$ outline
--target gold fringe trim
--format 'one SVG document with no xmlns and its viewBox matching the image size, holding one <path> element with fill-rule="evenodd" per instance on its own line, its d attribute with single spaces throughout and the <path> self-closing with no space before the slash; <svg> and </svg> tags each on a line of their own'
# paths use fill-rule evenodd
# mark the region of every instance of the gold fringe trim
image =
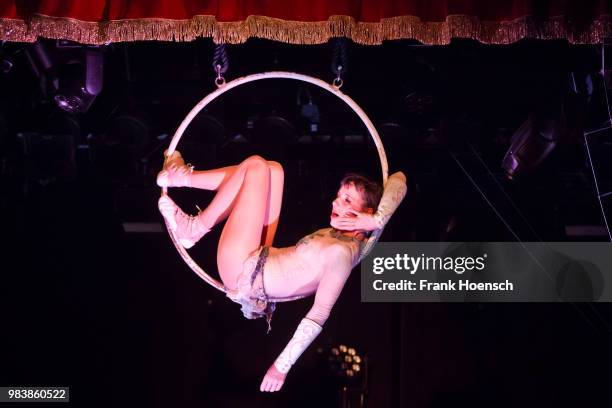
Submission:
<svg viewBox="0 0 612 408">
<path fill-rule="evenodd" d="M 0 18 L 0 40 L 4 41 L 19 42 L 32 42 L 36 40 L 36 36 L 30 36 L 27 24 L 23 20 L 13 19 L 6 19 Z"/>
<path fill-rule="evenodd" d="M 334 37 L 347 37 L 360 44 L 377 45 L 389 40 L 414 39 L 429 45 L 446 45 L 454 38 L 468 38 L 491 44 L 509 44 L 525 38 L 546 39 L 566 39 L 571 43 L 601 43 L 605 37 L 612 37 L 612 15 L 603 15 L 584 27 L 575 26 L 563 16 L 553 17 L 543 21 L 537 21 L 529 15 L 515 20 L 498 22 L 482 21 L 477 17 L 462 15 L 449 15 L 444 22 L 424 22 L 416 16 L 401 16 L 382 19 L 379 23 L 358 22 L 351 16 L 331 16 L 327 21 L 307 22 L 285 20 L 263 16 L 249 16 L 246 20 L 237 22 L 218 22 L 214 16 L 196 16 L 187 20 L 177 20 L 154 18 L 89 22 L 68 18 L 34 15 L 29 22 L 13 19 L 0 19 L 0 40 L 32 42 L 38 37 L 70 40 L 85 44 L 102 44 L 116 42 L 145 41 L 190 41 L 202 37 L 211 37 L 215 43 L 243 43 L 253 37 L 295 44 L 321 44 Z"/>
</svg>

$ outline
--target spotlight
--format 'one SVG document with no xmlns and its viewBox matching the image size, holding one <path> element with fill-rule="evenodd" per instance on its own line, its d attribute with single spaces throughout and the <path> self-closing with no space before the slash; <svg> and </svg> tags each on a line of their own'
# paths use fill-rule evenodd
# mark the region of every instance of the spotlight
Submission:
<svg viewBox="0 0 612 408">
<path fill-rule="evenodd" d="M 55 65 L 55 62 L 49 50 L 44 46 L 42 42 L 38 41 L 30 47 L 26 49 L 25 54 L 35 75 L 38 79 L 42 93 L 46 98 L 56 93 L 58 88 L 58 81 L 53 72 L 52 72 Z"/>
<path fill-rule="evenodd" d="M 350 380 L 360 376 L 362 371 L 362 366 L 363 360 L 357 353 L 355 348 L 341 344 L 336 347 L 331 348 L 328 358 L 329 366 L 332 373 L 337 377 L 341 379 Z"/>
<path fill-rule="evenodd" d="M 87 112 L 97 96 L 101 91 L 103 83 L 103 57 L 101 51 L 96 49 L 88 49 L 84 51 L 84 63 L 79 60 L 65 64 L 60 72 L 59 79 L 59 88 L 56 94 L 53 98 L 58 107 L 69 113 L 75 114 Z"/>
<path fill-rule="evenodd" d="M 308 125 L 308 131 L 313 134 L 318 132 L 319 128 L 320 118 L 320 113 L 319 109 L 317 105 L 313 103 L 313 99 L 311 94 L 309 90 L 304 87 L 298 88 L 297 97 L 297 104 L 300 109 L 300 113 L 301 117 L 305 119 Z M 303 101 L 305 95 L 306 102 Z"/>
<path fill-rule="evenodd" d="M 368 367 L 366 359 L 361 357 L 355 348 L 342 344 L 331 348 L 327 357 L 330 371 L 334 378 L 340 394 L 340 407 L 347 408 L 353 406 L 364 407 L 368 389 Z M 322 354 L 323 350 L 318 351 Z"/>
<path fill-rule="evenodd" d="M 33 45 L 25 52 L 32 69 L 39 80 L 41 89 L 44 96 L 53 100 L 60 109 L 72 114 L 86 113 L 102 89 L 103 83 L 103 57 L 101 48 L 93 47 L 72 46 L 52 47 L 39 41 Z"/>
<path fill-rule="evenodd" d="M 502 162 L 502 167 L 510 179 L 514 179 L 518 174 L 531 171 L 545 159 L 551 152 L 557 144 L 559 129 L 558 121 L 550 119 L 537 119 L 532 115 L 524 122 L 514 134 L 511 139 L 511 145 Z"/>
</svg>

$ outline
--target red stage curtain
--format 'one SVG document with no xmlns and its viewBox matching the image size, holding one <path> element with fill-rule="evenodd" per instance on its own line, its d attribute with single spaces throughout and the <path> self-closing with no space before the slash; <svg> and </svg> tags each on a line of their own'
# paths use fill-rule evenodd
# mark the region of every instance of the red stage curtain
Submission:
<svg viewBox="0 0 612 408">
<path fill-rule="evenodd" d="M 38 36 L 71 40 L 88 44 L 143 40 L 189 41 L 199 37 L 212 37 L 216 42 L 239 43 L 255 37 L 300 44 L 316 44 L 325 42 L 331 37 L 344 36 L 363 44 L 379 44 L 384 40 L 415 39 L 426 44 L 447 44 L 452 37 L 469 38 L 488 43 L 511 43 L 524 38 L 539 38 L 543 39 L 564 38 L 574 43 L 601 43 L 604 37 L 612 37 L 612 6 L 608 0 L 332 0 L 48 0 L 0 0 L 0 39 L 11 41 L 34 41 Z"/>
</svg>

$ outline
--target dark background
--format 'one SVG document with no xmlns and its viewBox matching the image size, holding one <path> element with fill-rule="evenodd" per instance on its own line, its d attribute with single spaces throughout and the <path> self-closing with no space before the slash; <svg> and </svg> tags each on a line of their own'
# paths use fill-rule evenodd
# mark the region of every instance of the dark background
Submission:
<svg viewBox="0 0 612 408">
<path fill-rule="evenodd" d="M 237 305 L 203 282 L 181 261 L 166 233 L 126 233 L 124 222 L 161 226 L 154 180 L 170 137 L 190 109 L 215 86 L 211 63 L 214 46 L 208 39 L 186 43 L 133 43 L 104 46 L 104 88 L 87 114 L 67 115 L 50 102 L 24 55 L 30 44 L 3 44 L 2 57 L 11 59 L 13 68 L 0 75 L 1 206 L 3 239 L 0 290 L 2 316 L 0 363 L 0 385 L 70 386 L 73 406 L 267 406 L 339 406 L 339 380 L 328 372 L 328 348 L 345 343 L 369 359 L 368 405 L 374 407 L 521 406 L 609 406 L 611 309 L 609 304 L 360 304 L 359 276 L 353 272 L 322 333 L 294 366 L 281 393 L 270 395 L 258 393 L 259 382 L 311 305 L 312 298 L 279 305 L 269 335 L 264 322 L 244 320 Z M 436 48 L 402 40 L 371 48 L 348 43 L 348 65 L 342 89 L 363 107 L 382 134 L 392 171 L 403 170 L 408 176 L 409 194 L 384 232 L 383 241 L 606 241 L 607 233 L 567 235 L 566 225 L 604 225 L 582 132 L 604 127 L 607 113 L 600 46 L 569 45 L 564 41 L 523 41 L 509 46 L 492 46 L 464 40 Z M 344 104 L 320 90 L 306 86 L 321 114 L 317 132 L 309 132 L 309 123 L 300 113 L 307 94 L 299 84 L 278 80 L 247 85 L 221 97 L 195 120 L 178 147 L 199 170 L 237 162 L 254 153 L 282 162 L 286 173 L 284 205 L 275 245 L 286 246 L 325 224 L 340 177 L 350 170 L 381 177 L 375 151 L 364 127 Z M 295 46 L 251 39 L 245 45 L 229 46 L 228 79 L 266 70 L 290 70 L 331 80 L 332 46 Z M 500 165 L 514 134 L 531 114 L 560 122 L 555 150 L 536 166 L 510 180 Z M 605 130 L 588 139 L 602 194 L 610 190 L 610 134 Z M 194 258 L 214 277 L 216 242 L 222 228 L 217 227 L 192 250 Z M 173 195 L 186 210 L 194 212 L 213 196 L 208 192 L 176 191 Z M 58 48 L 54 41 L 43 41 L 59 61 L 69 60 L 83 50 Z M 578 88 L 590 74 L 594 90 L 589 98 Z M 604 209 L 609 212 L 609 197 L 603 197 Z"/>
</svg>

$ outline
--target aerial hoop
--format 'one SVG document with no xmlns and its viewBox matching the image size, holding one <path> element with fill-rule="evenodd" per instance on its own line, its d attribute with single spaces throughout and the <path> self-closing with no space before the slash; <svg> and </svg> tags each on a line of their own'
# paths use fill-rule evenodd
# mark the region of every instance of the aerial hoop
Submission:
<svg viewBox="0 0 612 408">
<path fill-rule="evenodd" d="M 309 83 L 325 90 L 336 96 L 348 105 L 359 117 L 366 127 L 377 149 L 381 166 L 383 185 L 387 182 L 388 174 L 388 167 L 386 155 L 382 142 L 376 129 L 369 118 L 360 106 L 347 95 L 339 90 L 343 83 L 335 81 L 331 84 L 317 78 L 306 75 L 291 72 L 279 71 L 274 71 L 249 75 L 227 82 L 216 82 L 218 88 L 203 98 L 187 115 L 174 134 L 168 149 L 168 154 L 173 154 L 184 132 L 191 122 L 200 111 L 222 94 L 236 87 L 250 82 L 267 79 L 290 79 Z M 225 293 L 226 289 L 223 284 L 210 276 L 193 260 L 186 250 L 180 243 L 175 233 L 171 230 L 166 222 L 167 229 L 174 245 L 185 262 L 193 271 L 207 283 Z M 368 254 L 382 233 L 382 229 L 374 231 L 368 239 L 360 256 L 359 262 Z M 162 194 L 167 194 L 167 187 L 162 187 Z M 293 299 L 276 299 L 276 301 L 289 300 Z"/>
</svg>

